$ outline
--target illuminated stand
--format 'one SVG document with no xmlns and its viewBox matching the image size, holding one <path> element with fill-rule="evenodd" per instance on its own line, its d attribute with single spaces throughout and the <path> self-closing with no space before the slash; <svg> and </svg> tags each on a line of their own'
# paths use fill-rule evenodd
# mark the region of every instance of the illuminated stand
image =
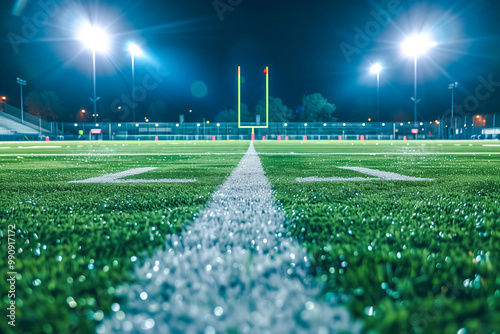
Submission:
<svg viewBox="0 0 500 334">
<path fill-rule="evenodd" d="M 255 129 L 258 128 L 268 128 L 269 126 L 269 71 L 267 66 L 264 72 L 266 75 L 266 125 L 264 126 L 242 126 L 241 123 L 241 69 L 239 65 L 238 67 L 238 128 L 250 128 L 252 129 L 251 140 L 254 141 L 255 139 Z"/>
</svg>

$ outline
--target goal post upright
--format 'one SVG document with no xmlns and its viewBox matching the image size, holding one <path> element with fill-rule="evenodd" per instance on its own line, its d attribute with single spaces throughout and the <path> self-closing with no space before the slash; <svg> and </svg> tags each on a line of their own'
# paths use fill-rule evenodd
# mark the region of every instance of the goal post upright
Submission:
<svg viewBox="0 0 500 334">
<path fill-rule="evenodd" d="M 242 67 L 238 66 L 238 127 L 242 126 L 241 125 L 241 104 L 241 68 Z"/>
<path fill-rule="evenodd" d="M 266 125 L 264 126 L 242 126 L 241 123 L 241 68 L 242 67 L 238 66 L 238 128 L 251 128 L 252 130 L 252 140 L 255 140 L 255 129 L 262 128 L 268 128 L 269 126 L 269 69 L 267 66 L 264 71 L 266 75 Z"/>
</svg>

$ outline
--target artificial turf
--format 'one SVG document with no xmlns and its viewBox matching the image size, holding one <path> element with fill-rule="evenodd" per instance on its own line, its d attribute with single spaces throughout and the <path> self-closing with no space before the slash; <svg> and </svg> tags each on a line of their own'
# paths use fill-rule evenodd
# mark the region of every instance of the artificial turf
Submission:
<svg viewBox="0 0 500 334">
<path fill-rule="evenodd" d="M 236 166 L 242 155 L 188 155 L 194 151 L 185 149 L 182 156 L 159 155 L 145 156 L 127 156 L 126 146 L 119 146 L 123 156 L 89 156 L 81 157 L 59 156 L 18 156 L 0 157 L 0 222 L 2 229 L 0 239 L 0 267 L 7 269 L 7 226 L 15 223 L 15 269 L 17 273 L 16 290 L 16 327 L 9 326 L 6 321 L 7 293 L 2 293 L 3 319 L 0 323 L 0 333 L 93 333 L 96 325 L 118 300 L 115 296 L 115 288 L 134 279 L 132 273 L 135 264 L 156 249 L 163 247 L 166 234 L 179 232 L 183 224 L 192 221 L 196 213 L 204 207 L 217 187 L 221 184 Z M 197 183 L 109 184 L 74 184 L 68 182 L 131 169 L 138 167 L 158 167 L 153 171 L 139 175 L 143 179 L 176 178 L 196 178 Z M 3 278 L 0 282 L 0 291 L 8 291 L 7 281 Z M 241 151 L 236 144 L 235 152 Z"/>
<path fill-rule="evenodd" d="M 261 160 L 267 175 L 275 191 L 275 197 L 283 207 L 290 220 L 289 233 L 303 243 L 310 253 L 319 278 L 327 283 L 324 293 L 344 293 L 350 296 L 349 306 L 354 315 L 364 320 L 367 332 L 390 333 L 490 333 L 500 331 L 500 195 L 500 158 L 498 146 L 486 146 L 494 154 L 476 155 L 464 155 L 463 149 L 470 143 L 448 144 L 451 152 L 455 151 L 461 155 L 437 154 L 423 155 L 391 154 L 359 155 L 361 145 L 357 142 L 358 149 L 351 155 L 262 155 Z M 363 167 L 434 180 L 429 182 L 390 181 L 348 182 L 323 182 L 297 183 L 296 177 L 366 176 L 360 173 L 338 169 L 343 166 Z M 321 150 L 312 142 L 291 146 L 295 152 L 334 152 L 336 146 Z M 259 152 L 272 152 L 277 143 L 258 143 L 256 147 Z M 383 152 L 390 153 L 390 142 L 379 145 L 370 141 L 367 146 L 369 151 L 384 147 Z M 396 152 L 407 144 L 398 143 L 394 146 Z M 427 147 L 438 147 L 428 142 Z"/>
<path fill-rule="evenodd" d="M 275 198 L 283 207 L 290 222 L 289 232 L 309 250 L 318 279 L 326 282 L 325 293 L 344 293 L 350 298 L 349 307 L 354 314 L 364 320 L 367 331 L 386 333 L 488 333 L 500 331 L 500 172 L 500 148 L 495 141 L 435 142 L 431 141 L 389 142 L 314 141 L 276 142 L 267 141 L 255 143 L 268 178 L 275 189 Z M 115 290 L 120 284 L 133 280 L 134 263 L 164 245 L 165 233 L 176 233 L 204 207 L 215 190 L 233 170 L 248 147 L 248 142 L 90 142 L 0 143 L 0 253 L 0 268 L 7 268 L 7 225 L 15 223 L 17 317 L 15 329 L 0 321 L 0 332 L 37 333 L 77 332 L 89 334 L 116 304 Z M 131 178 L 151 179 L 170 178 L 196 178 L 198 182 L 187 184 L 73 184 L 69 182 L 139 167 L 159 167 L 154 170 Z M 430 182 L 388 181 L 309 183 L 296 183 L 296 177 L 368 176 L 338 167 L 363 167 L 434 180 Z M 6 312 L 7 293 L 2 293 L 2 309 Z M 7 281 L 1 280 L 0 291 L 8 291 Z"/>
</svg>

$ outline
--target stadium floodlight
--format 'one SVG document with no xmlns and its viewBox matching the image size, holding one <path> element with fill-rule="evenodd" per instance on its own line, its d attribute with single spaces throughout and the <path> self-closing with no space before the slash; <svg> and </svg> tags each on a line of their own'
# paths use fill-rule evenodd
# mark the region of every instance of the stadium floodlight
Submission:
<svg viewBox="0 0 500 334">
<path fill-rule="evenodd" d="M 371 73 L 373 74 L 377 74 L 377 122 L 380 122 L 380 73 L 382 69 L 382 65 L 378 62 L 372 66 L 371 69 Z"/>
<path fill-rule="evenodd" d="M 135 99 L 135 57 L 143 55 L 143 51 L 141 49 L 137 44 L 131 42 L 129 43 L 128 44 L 128 49 L 131 55 L 132 67 L 132 116 L 133 120 L 131 121 L 135 122 L 135 106 L 136 108 Z"/>
<path fill-rule="evenodd" d="M 101 28 L 87 24 L 80 29 L 79 40 L 81 41 L 90 49 L 97 52 L 106 52 L 109 48 L 109 37 L 105 31 Z"/>
<path fill-rule="evenodd" d="M 428 35 L 424 34 L 415 35 L 411 36 L 404 41 L 402 47 L 405 54 L 412 57 L 417 57 L 424 54 L 431 48 L 437 46 L 437 43 L 433 41 Z"/>
<path fill-rule="evenodd" d="M 81 42 L 90 49 L 92 50 L 93 58 L 93 87 L 94 91 L 93 98 L 90 98 L 94 105 L 94 121 L 97 122 L 97 101 L 101 98 L 96 96 L 96 75 L 95 56 L 96 52 L 106 52 L 109 47 L 109 37 L 106 32 L 102 29 L 98 27 L 87 24 L 81 28 L 78 37 Z"/>
<path fill-rule="evenodd" d="M 382 68 L 381 64 L 377 62 L 377 63 L 372 66 L 370 70 L 371 70 L 371 73 L 376 74 L 380 73 L 382 69 Z"/>
<path fill-rule="evenodd" d="M 433 41 L 428 35 L 424 34 L 414 35 L 408 38 L 403 42 L 402 47 L 403 51 L 406 55 L 414 58 L 414 97 L 411 98 L 414 103 L 414 122 L 417 123 L 417 106 L 420 101 L 417 97 L 417 71 L 418 57 L 424 54 L 431 48 L 437 46 L 437 43 Z"/>
<path fill-rule="evenodd" d="M 2 96 L 1 99 L 1 107 L 2 105 L 1 111 L 5 111 L 5 105 L 7 98 L 6 96 Z"/>
<path fill-rule="evenodd" d="M 137 44 L 130 42 L 128 45 L 128 49 L 131 54 L 131 55 L 135 56 L 139 56 L 143 55 L 143 51 L 142 50 Z"/>
</svg>

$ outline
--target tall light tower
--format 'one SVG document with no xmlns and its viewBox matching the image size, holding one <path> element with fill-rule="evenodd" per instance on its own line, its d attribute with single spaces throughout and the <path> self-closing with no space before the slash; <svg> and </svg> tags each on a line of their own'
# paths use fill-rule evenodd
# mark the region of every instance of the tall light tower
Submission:
<svg viewBox="0 0 500 334">
<path fill-rule="evenodd" d="M 371 73 L 376 74 L 377 74 L 377 122 L 380 122 L 380 73 L 382 69 L 382 67 L 380 63 L 378 62 L 372 66 L 371 69 Z"/>
<path fill-rule="evenodd" d="M 96 96 L 96 63 L 95 59 L 96 51 L 102 52 L 106 52 L 109 46 L 109 38 L 105 32 L 101 28 L 94 26 L 88 25 L 83 27 L 80 31 L 79 38 L 86 46 L 92 50 L 93 58 L 93 98 L 90 98 L 94 105 L 94 122 L 97 123 L 97 101 L 101 98 Z"/>
<path fill-rule="evenodd" d="M 421 101 L 417 96 L 417 71 L 418 57 L 425 54 L 430 48 L 434 47 L 438 44 L 432 41 L 427 35 L 413 35 L 405 40 L 402 46 L 403 50 L 406 55 L 414 58 L 414 95 L 411 99 L 414 101 L 414 122 L 417 123 L 417 104 Z"/>
<path fill-rule="evenodd" d="M 20 90 L 21 104 L 21 123 L 24 123 L 24 117 L 23 100 L 23 91 L 22 87 L 27 85 L 27 81 L 19 78 L 17 78 L 17 82 L 20 86 Z"/>
<path fill-rule="evenodd" d="M 454 118 L 454 94 L 455 88 L 459 87 L 458 86 L 458 82 L 454 82 L 456 83 L 449 84 L 448 89 L 452 90 L 452 94 L 451 111 L 451 124 L 453 131 L 453 139 L 455 139 L 456 125 L 455 127 Z"/>
<path fill-rule="evenodd" d="M 141 56 L 143 53 L 139 46 L 133 43 L 129 43 L 128 45 L 128 49 L 131 55 L 132 65 L 132 109 L 133 121 L 135 122 L 136 115 L 135 111 L 136 107 L 135 98 L 135 56 Z"/>
</svg>

